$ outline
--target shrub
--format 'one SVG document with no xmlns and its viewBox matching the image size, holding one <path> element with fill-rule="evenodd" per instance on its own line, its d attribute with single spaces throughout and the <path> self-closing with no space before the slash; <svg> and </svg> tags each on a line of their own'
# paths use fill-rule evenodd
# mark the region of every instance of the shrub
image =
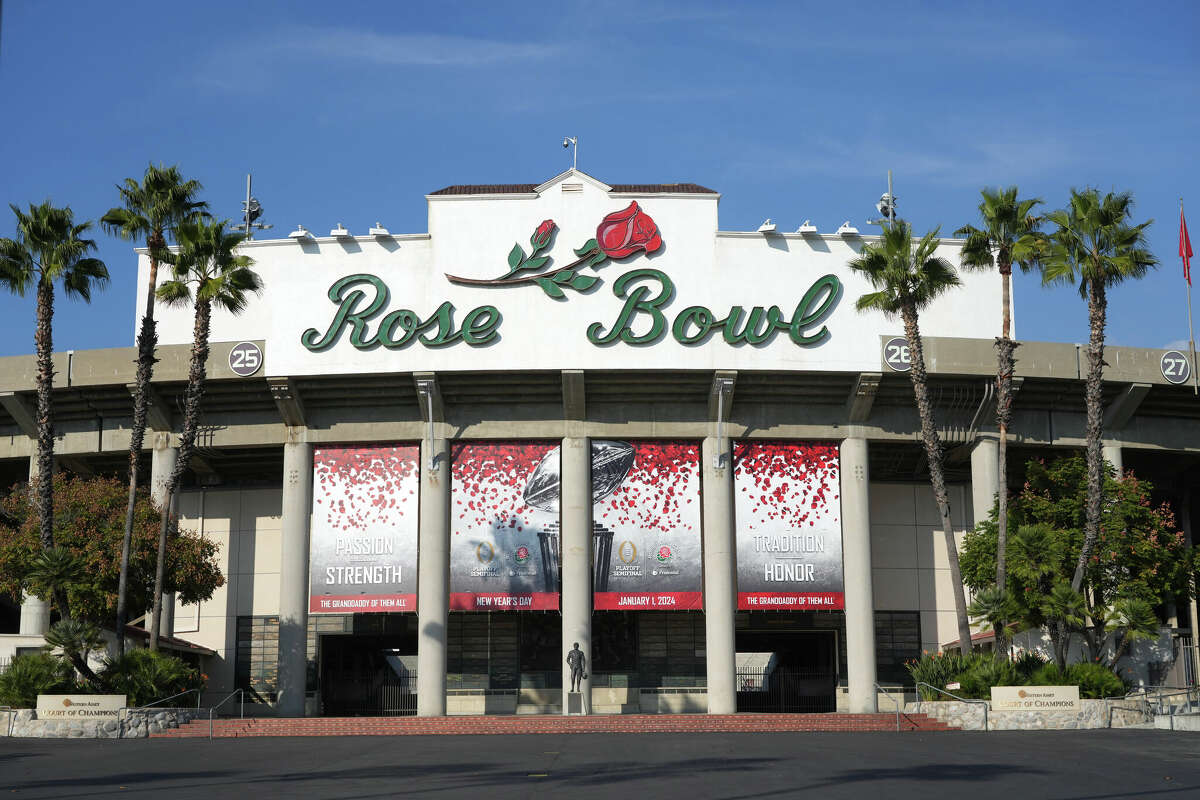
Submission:
<svg viewBox="0 0 1200 800">
<path fill-rule="evenodd" d="M 38 694 L 66 693 L 76 691 L 71 667 L 46 653 L 16 655 L 5 672 L 0 673 L 0 705 L 7 705 L 17 708 L 34 708 Z"/>
<path fill-rule="evenodd" d="M 1024 680 L 1014 664 L 1005 659 L 986 657 L 977 660 L 956 677 L 961 684 L 961 690 L 955 693 L 967 698 L 980 699 L 990 699 L 990 689 L 994 686 L 1010 686 L 1023 684 Z"/>
<path fill-rule="evenodd" d="M 1023 651 L 1012 664 L 1021 676 L 1024 682 L 1029 682 L 1032 676 L 1038 669 L 1047 664 L 1047 659 L 1036 651 Z"/>
<path fill-rule="evenodd" d="M 1068 679 L 1064 671 L 1060 670 L 1056 663 L 1050 662 L 1034 670 L 1030 677 L 1029 682 L 1030 685 L 1068 685 Z"/>
<path fill-rule="evenodd" d="M 126 705 L 133 707 L 144 705 L 190 689 L 202 689 L 204 684 L 203 678 L 195 668 L 178 658 L 159 652 L 142 649 L 134 649 L 126 652 L 121 658 L 107 658 L 101 678 L 109 692 L 127 695 Z M 181 705 L 188 704 L 188 698 L 181 698 Z"/>
<path fill-rule="evenodd" d="M 1108 668 L 1100 664 L 1088 662 L 1080 662 L 1069 666 L 1066 671 L 1069 685 L 1078 685 L 1081 698 L 1090 699 L 1102 699 L 1106 697 L 1122 696 L 1127 692 L 1128 686 L 1125 681 L 1115 674 Z"/>
<path fill-rule="evenodd" d="M 942 689 L 949 683 L 954 681 L 976 663 L 982 660 L 992 660 L 990 656 L 974 653 L 965 656 L 956 650 L 942 653 L 924 653 L 919 659 L 908 662 L 906 667 L 915 682 L 923 682 Z M 947 699 L 943 695 L 921 687 L 919 691 L 922 700 L 932 700 Z"/>
</svg>

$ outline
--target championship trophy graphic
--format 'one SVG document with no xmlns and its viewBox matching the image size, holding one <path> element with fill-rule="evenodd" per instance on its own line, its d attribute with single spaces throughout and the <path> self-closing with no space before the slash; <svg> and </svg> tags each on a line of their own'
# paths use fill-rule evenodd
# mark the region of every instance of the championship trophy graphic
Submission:
<svg viewBox="0 0 1200 800">
<path fill-rule="evenodd" d="M 630 443 L 610 440 L 592 440 L 591 447 L 592 504 L 607 497 L 620 487 L 634 465 L 635 457 L 634 447 Z M 525 503 L 531 507 L 558 514 L 560 507 L 560 448 L 555 448 L 543 458 L 529 477 L 523 497 Z M 613 532 L 600 524 L 593 522 L 594 591 L 607 591 L 611 561 Z M 552 523 L 538 533 L 546 586 L 558 586 L 558 574 L 560 549 L 558 523 Z"/>
</svg>

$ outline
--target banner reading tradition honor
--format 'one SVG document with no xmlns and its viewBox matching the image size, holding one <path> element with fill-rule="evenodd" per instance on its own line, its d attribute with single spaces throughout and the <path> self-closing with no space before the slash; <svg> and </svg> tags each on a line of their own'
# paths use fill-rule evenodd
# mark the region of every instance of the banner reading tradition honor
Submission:
<svg viewBox="0 0 1200 800">
<path fill-rule="evenodd" d="M 369 446 L 357 447 L 323 447 L 313 449 L 313 507 L 310 538 L 310 613 L 356 613 L 416 611 L 419 451 L 417 446 Z"/>
<path fill-rule="evenodd" d="M 504 441 L 500 442 L 455 443 L 452 447 L 452 531 L 450 551 L 450 608 L 458 610 L 554 610 L 559 608 L 559 577 L 558 448 L 555 442 Z M 537 483 L 553 487 L 553 503 L 540 502 Z"/>
<path fill-rule="evenodd" d="M 659 610 L 690 610 L 702 608 L 702 565 L 699 448 L 695 442 L 592 440 L 594 608 L 598 610 L 654 609 Z"/>
<path fill-rule="evenodd" d="M 737 538 L 738 608 L 752 610 L 775 609 L 844 609 L 844 595 L 840 503 L 840 470 L 837 444 L 818 442 L 739 441 L 734 448 L 734 479 Z"/>
</svg>

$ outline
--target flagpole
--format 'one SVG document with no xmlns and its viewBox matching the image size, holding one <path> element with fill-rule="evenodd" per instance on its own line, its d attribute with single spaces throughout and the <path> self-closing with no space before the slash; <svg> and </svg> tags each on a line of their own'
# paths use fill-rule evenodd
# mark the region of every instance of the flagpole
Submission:
<svg viewBox="0 0 1200 800">
<path fill-rule="evenodd" d="M 1191 294 L 1191 282 L 1189 277 L 1187 289 L 1188 326 L 1189 324 L 1189 342 L 1191 358 L 1191 368 L 1193 380 L 1194 394 L 1200 395 L 1200 375 L 1197 368 L 1196 349 L 1193 328 Z M 1181 223 L 1184 218 L 1183 198 L 1180 198 Z"/>
</svg>

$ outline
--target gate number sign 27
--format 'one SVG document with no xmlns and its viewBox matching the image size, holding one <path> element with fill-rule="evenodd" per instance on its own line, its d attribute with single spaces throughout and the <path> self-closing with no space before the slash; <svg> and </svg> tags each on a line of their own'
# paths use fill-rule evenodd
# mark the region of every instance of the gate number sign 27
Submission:
<svg viewBox="0 0 1200 800">
<path fill-rule="evenodd" d="M 884 361 L 889 368 L 898 372 L 906 372 L 911 369 L 912 363 L 909 345 L 905 337 L 893 337 L 884 344 L 883 353 Z"/>
<path fill-rule="evenodd" d="M 1160 360 L 1160 367 L 1162 374 L 1167 381 L 1173 384 L 1183 384 L 1191 377 L 1191 366 L 1187 358 L 1181 353 L 1175 350 L 1165 351 Z"/>
</svg>

